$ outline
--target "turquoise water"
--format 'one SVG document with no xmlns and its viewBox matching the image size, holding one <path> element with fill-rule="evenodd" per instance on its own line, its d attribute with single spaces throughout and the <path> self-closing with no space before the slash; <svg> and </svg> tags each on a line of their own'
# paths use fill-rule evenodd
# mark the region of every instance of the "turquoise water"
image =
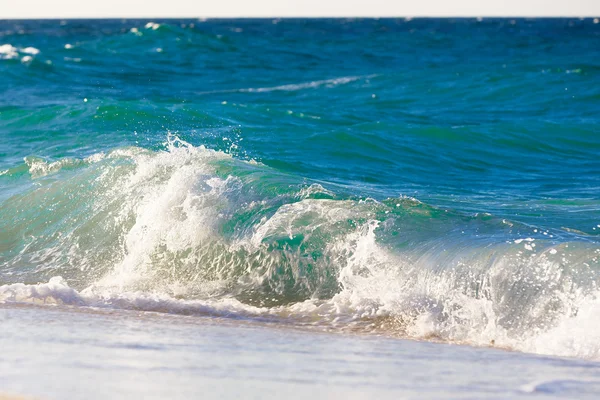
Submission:
<svg viewBox="0 0 600 400">
<path fill-rule="evenodd" d="M 0 21 L 0 302 L 48 303 L 274 321 L 295 326 L 312 326 L 336 332 L 356 331 L 474 345 L 494 345 L 520 351 L 600 359 L 598 325 L 600 268 L 600 47 L 600 25 L 595 19 L 459 19 L 297 20 L 37 21 Z"/>
</svg>

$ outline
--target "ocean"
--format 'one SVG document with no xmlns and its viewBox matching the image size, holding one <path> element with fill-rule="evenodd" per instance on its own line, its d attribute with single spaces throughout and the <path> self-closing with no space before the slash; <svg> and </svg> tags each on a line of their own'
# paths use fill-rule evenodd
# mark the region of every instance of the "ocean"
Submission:
<svg viewBox="0 0 600 400">
<path fill-rule="evenodd" d="M 52 399 L 69 397 L 108 398 L 272 397 L 285 393 L 292 398 L 374 398 L 504 398 L 511 397 L 596 398 L 600 392 L 600 108 L 600 21 L 596 19 L 398 19 L 66 20 L 0 21 L 0 327 L 0 392 Z"/>
</svg>

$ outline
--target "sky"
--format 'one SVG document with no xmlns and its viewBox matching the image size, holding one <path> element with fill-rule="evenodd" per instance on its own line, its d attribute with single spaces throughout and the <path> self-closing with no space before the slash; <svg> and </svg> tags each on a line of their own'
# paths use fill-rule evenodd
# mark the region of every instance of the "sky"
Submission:
<svg viewBox="0 0 600 400">
<path fill-rule="evenodd" d="M 342 17 L 361 16 L 365 17 L 408 16 L 547 16 L 600 17 L 600 0 L 406 0 L 98 0 L 94 1 L 82 0 L 0 0 L 0 19 L 25 18 L 115 18 L 187 17 L 191 18 L 202 17 Z"/>
</svg>

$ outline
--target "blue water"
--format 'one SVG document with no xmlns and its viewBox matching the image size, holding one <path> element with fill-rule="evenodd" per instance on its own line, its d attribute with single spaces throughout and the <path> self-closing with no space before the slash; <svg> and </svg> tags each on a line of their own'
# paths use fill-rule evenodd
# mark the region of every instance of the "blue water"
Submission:
<svg viewBox="0 0 600 400">
<path fill-rule="evenodd" d="M 600 351 L 595 333 L 600 277 L 600 25 L 594 19 L 426 19 L 328 20 L 143 20 L 0 21 L 0 285 L 0 301 L 50 302 L 192 314 L 224 314 L 244 318 L 271 318 L 299 325 L 314 324 L 333 330 L 357 329 L 403 336 L 485 345 L 492 343 L 519 350 L 597 359 Z"/>
</svg>

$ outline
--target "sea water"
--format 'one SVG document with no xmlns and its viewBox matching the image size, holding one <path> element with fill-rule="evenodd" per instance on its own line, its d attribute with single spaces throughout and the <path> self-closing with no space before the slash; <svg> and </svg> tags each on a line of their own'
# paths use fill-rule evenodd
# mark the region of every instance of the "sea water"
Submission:
<svg viewBox="0 0 600 400">
<path fill-rule="evenodd" d="M 180 398 L 213 389 L 227 397 L 286 391 L 303 398 L 310 393 L 330 398 L 346 394 L 481 398 L 483 380 L 498 397 L 547 394 L 569 397 L 595 396 L 600 388 L 593 378 L 600 355 L 600 128 L 600 25 L 597 19 L 420 19 L 338 20 L 134 20 L 0 21 L 0 306 L 2 329 L 2 390 L 58 399 L 73 393 L 109 397 L 132 395 L 169 398 L 165 388 L 176 386 Z M 41 376 L 55 367 L 57 373 L 86 377 L 73 383 Z M 152 366 L 172 374 L 170 380 L 150 380 Z M 499 363 L 483 377 L 479 366 L 486 362 Z M 135 376 L 146 378 L 145 389 L 137 388 Z M 120 349 L 104 358 L 104 348 Z"/>
<path fill-rule="evenodd" d="M 141 312 L 27 307 L 11 305 L 0 309 L 0 322 L 3 328 L 0 364 L 0 385 L 5 392 L 26 394 L 42 399 L 84 398 L 89 399 L 140 399 L 238 398 L 259 399 L 284 397 L 288 399 L 500 399 L 559 398 L 596 399 L 600 390 L 600 366 L 597 362 L 517 353 L 498 349 L 470 347 L 367 335 L 327 333 L 262 322 Z"/>
</svg>

